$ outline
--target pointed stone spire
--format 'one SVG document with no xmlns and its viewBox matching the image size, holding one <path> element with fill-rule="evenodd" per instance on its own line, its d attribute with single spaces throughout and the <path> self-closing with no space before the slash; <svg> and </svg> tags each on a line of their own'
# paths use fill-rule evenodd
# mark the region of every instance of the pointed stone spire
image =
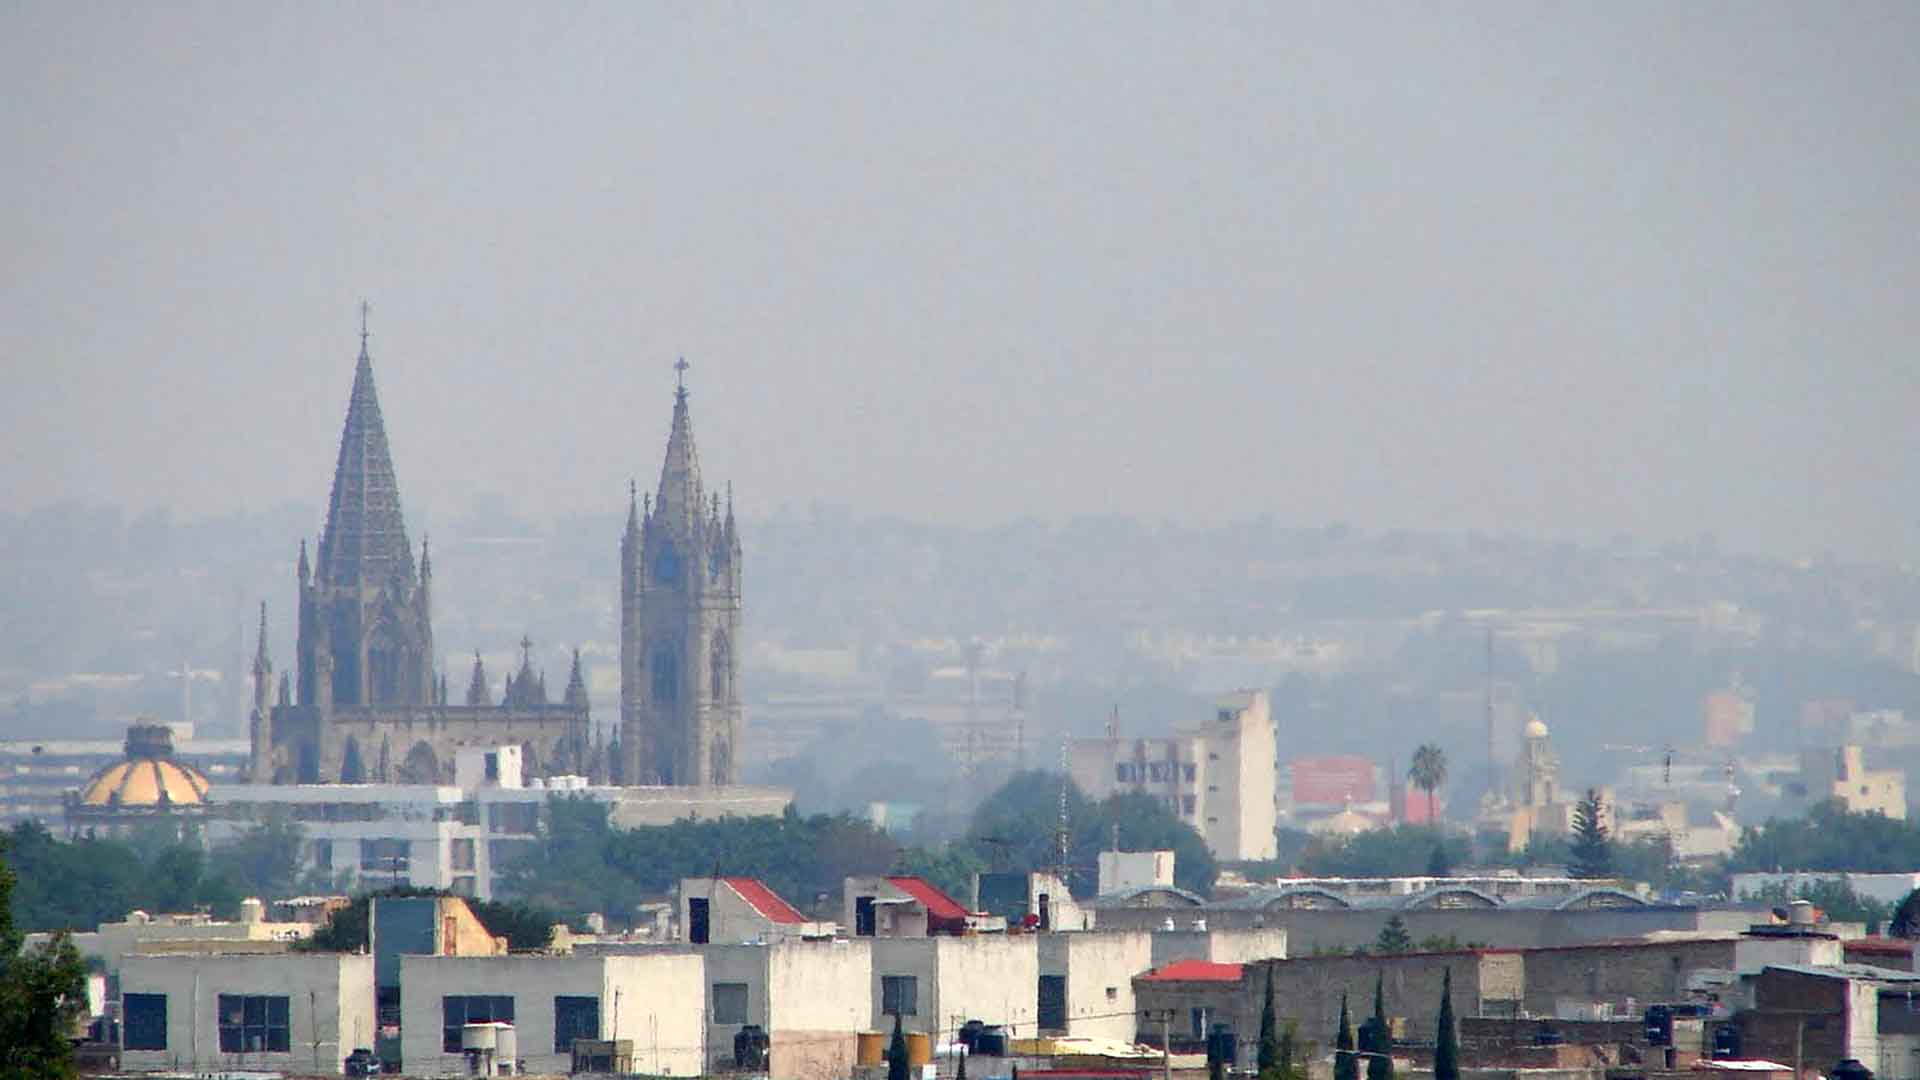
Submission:
<svg viewBox="0 0 1920 1080">
<path fill-rule="evenodd" d="M 725 521 L 723 526 L 728 547 L 737 554 L 739 547 L 739 542 L 733 503 L 733 493 L 731 481 L 728 481 L 727 488 Z"/>
<path fill-rule="evenodd" d="M 576 647 L 573 651 L 571 670 L 564 700 L 567 705 L 576 709 L 585 709 L 588 704 L 586 687 L 584 682 L 580 650 Z"/>
<path fill-rule="evenodd" d="M 629 514 L 626 527 L 626 536 L 630 539 L 638 537 L 640 526 L 638 503 L 637 484 L 631 477 L 629 482 L 630 494 Z"/>
<path fill-rule="evenodd" d="M 266 604 L 263 600 L 260 604 L 256 656 L 253 663 L 253 673 L 258 678 L 263 678 L 271 674 L 272 666 L 268 655 L 267 640 L 267 621 Z"/>
<path fill-rule="evenodd" d="M 292 702 L 292 687 L 290 673 L 282 673 L 279 685 L 277 704 L 283 707 L 290 706 Z"/>
<path fill-rule="evenodd" d="M 420 580 L 424 584 L 431 580 L 432 568 L 430 553 L 430 537 L 423 533 L 423 539 L 420 563 Z"/>
<path fill-rule="evenodd" d="M 466 705 L 471 706 L 487 706 L 492 704 L 484 666 L 480 653 L 476 649 L 469 686 L 466 695 Z"/>
<path fill-rule="evenodd" d="M 687 364 L 683 357 L 675 366 L 680 376 L 676 391 L 669 440 L 660 476 L 655 513 L 671 530 L 690 536 L 697 530 L 704 502 L 684 380 Z"/>
<path fill-rule="evenodd" d="M 345 419 L 324 533 L 319 548 L 317 573 L 322 582 L 335 585 L 384 585 L 397 577 L 410 582 L 414 577 L 413 557 L 406 536 L 397 483 L 375 386 L 363 321 L 362 342 Z"/>
<path fill-rule="evenodd" d="M 300 542 L 297 573 L 300 584 L 304 587 L 309 582 L 311 571 L 306 541 L 304 536 Z"/>
</svg>

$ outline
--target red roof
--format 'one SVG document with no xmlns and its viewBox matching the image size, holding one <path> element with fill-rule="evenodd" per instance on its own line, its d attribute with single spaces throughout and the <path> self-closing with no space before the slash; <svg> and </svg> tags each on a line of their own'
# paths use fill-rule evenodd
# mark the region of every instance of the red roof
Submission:
<svg viewBox="0 0 1920 1080">
<path fill-rule="evenodd" d="M 927 908 L 930 919 L 944 921 L 965 920 L 968 914 L 965 909 L 936 886 L 922 878 L 910 876 L 896 876 L 885 879 L 892 885 L 911 896 Z"/>
<path fill-rule="evenodd" d="M 720 879 L 737 893 L 762 916 L 775 923 L 790 924 L 805 923 L 806 919 L 801 913 L 762 882 L 757 879 L 745 877 L 725 877 Z"/>
<path fill-rule="evenodd" d="M 1142 976 L 1142 981 L 1189 981 L 1212 982 L 1238 982 L 1243 976 L 1243 964 L 1225 963 L 1191 959 L 1176 962 Z"/>
</svg>

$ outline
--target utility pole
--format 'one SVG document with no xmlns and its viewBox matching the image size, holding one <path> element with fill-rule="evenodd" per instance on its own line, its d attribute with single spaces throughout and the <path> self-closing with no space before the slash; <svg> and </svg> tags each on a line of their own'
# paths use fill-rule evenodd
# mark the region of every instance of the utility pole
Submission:
<svg viewBox="0 0 1920 1080">
<path fill-rule="evenodd" d="M 1162 1062 L 1162 1080 L 1172 1080 L 1170 1036 L 1170 1025 L 1174 1010 L 1168 1009 L 1162 1012 L 1161 1019 L 1163 1057 Z"/>
</svg>

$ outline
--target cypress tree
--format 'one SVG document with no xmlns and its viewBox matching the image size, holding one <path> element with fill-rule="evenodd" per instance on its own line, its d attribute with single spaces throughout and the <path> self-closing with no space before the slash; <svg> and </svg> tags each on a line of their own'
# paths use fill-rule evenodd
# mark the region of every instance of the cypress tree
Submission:
<svg viewBox="0 0 1920 1080">
<path fill-rule="evenodd" d="M 904 1036 L 900 1012 L 895 1012 L 895 1026 L 888 1052 L 888 1080 L 908 1080 L 909 1076 L 908 1050 Z"/>
<path fill-rule="evenodd" d="M 1358 1059 L 1351 1053 L 1356 1047 L 1350 1017 L 1347 993 L 1343 992 L 1341 1000 L 1340 1018 L 1335 1040 L 1336 1053 L 1334 1063 L 1333 1080 L 1358 1080 Z"/>
<path fill-rule="evenodd" d="M 1256 1064 L 1260 1076 L 1265 1077 L 1277 1062 L 1279 1048 L 1276 1027 L 1273 969 L 1270 963 L 1266 969 L 1266 979 Z"/>
<path fill-rule="evenodd" d="M 1435 1080 L 1459 1080 L 1459 1050 L 1455 1018 L 1451 1002 L 1450 967 L 1443 969 L 1442 998 L 1439 1009 L 1433 1071 Z"/>
<path fill-rule="evenodd" d="M 967 1062 L 968 1052 L 963 1049 L 958 1058 L 955 1076 L 955 1080 L 967 1080 Z"/>
<path fill-rule="evenodd" d="M 1394 1070 L 1390 1055 L 1393 1042 L 1384 1004 L 1384 974 L 1377 976 L 1374 1012 L 1371 1022 L 1374 1032 L 1373 1045 L 1366 1048 L 1373 1056 L 1367 1058 L 1367 1080 L 1393 1080 Z"/>
</svg>

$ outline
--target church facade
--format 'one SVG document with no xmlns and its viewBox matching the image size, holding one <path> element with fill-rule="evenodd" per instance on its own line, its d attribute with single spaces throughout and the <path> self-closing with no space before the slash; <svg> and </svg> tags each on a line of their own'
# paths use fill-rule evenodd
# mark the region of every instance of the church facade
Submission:
<svg viewBox="0 0 1920 1080">
<path fill-rule="evenodd" d="M 556 702 L 548 694 L 545 673 L 533 670 L 532 642 L 522 640 L 520 670 L 508 675 L 502 700 L 494 702 L 478 653 L 464 696 L 453 702 L 433 651 L 433 559 L 424 541 L 416 561 L 400 506 L 400 495 L 363 328 L 323 532 L 312 558 L 301 540 L 298 568 L 298 642 L 293 672 L 276 681 L 267 651 L 265 604 L 261 609 L 259 649 L 254 658 L 249 777 L 256 784 L 377 783 L 452 784 L 455 754 L 462 746 L 520 746 L 526 776 L 584 775 L 601 784 L 615 779 L 619 754 L 593 740 L 591 714 L 577 650 L 568 684 Z"/>
</svg>

